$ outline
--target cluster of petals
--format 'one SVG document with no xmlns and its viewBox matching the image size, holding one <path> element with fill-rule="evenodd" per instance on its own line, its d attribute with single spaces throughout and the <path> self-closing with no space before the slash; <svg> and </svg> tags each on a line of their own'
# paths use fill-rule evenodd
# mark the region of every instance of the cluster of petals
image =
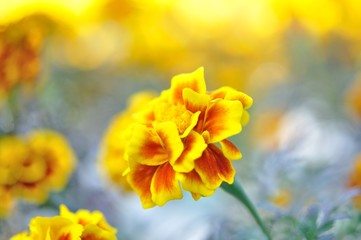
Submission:
<svg viewBox="0 0 361 240">
<path fill-rule="evenodd" d="M 207 91 L 202 67 L 191 73 L 181 74 L 173 77 L 170 89 L 164 91 L 158 96 L 144 104 L 137 104 L 138 108 L 129 115 L 129 125 L 123 125 L 123 141 L 119 140 L 118 145 L 122 144 L 123 151 L 119 162 L 127 163 L 128 167 L 123 173 L 132 189 L 139 195 L 144 208 L 149 208 L 156 205 L 161 206 L 170 200 L 182 198 L 182 189 L 190 192 L 196 201 L 201 197 L 212 195 L 222 182 L 233 183 L 235 170 L 230 160 L 236 160 L 241 158 L 241 153 L 234 144 L 227 139 L 241 132 L 242 128 L 249 120 L 249 115 L 246 110 L 252 105 L 252 99 L 245 94 L 229 87 L 222 87 L 214 91 Z"/>
<path fill-rule="evenodd" d="M 48 130 L 36 130 L 23 137 L 12 135 L 8 135 L 0 137 L 0 199 L 4 200 L 0 207 L 0 216 L 6 216 L 14 205 L 16 198 L 24 199 L 36 203 L 42 203 L 47 200 L 50 191 L 60 190 L 65 187 L 71 174 L 75 167 L 76 161 L 72 149 L 64 137 L 58 133 Z"/>
<path fill-rule="evenodd" d="M 88 240 L 92 239 L 101 240 L 116 240 L 116 234 L 117 230 L 108 224 L 102 213 L 98 211 L 89 212 L 88 210 L 81 209 L 74 213 L 68 210 L 68 208 L 64 205 L 60 205 L 60 212 L 59 216 L 49 217 L 43 217 L 37 216 L 30 221 L 29 227 L 30 231 L 29 232 L 25 231 L 15 235 L 9 240 L 52 240 L 50 239 L 69 240 L 75 239 Z"/>
<path fill-rule="evenodd" d="M 25 19 L 5 26 L 0 26 L 0 100 L 7 96 L 15 87 L 19 85 L 31 86 L 36 78 L 40 69 L 40 54 L 43 38 L 43 34 L 38 26 L 36 22 Z"/>
</svg>

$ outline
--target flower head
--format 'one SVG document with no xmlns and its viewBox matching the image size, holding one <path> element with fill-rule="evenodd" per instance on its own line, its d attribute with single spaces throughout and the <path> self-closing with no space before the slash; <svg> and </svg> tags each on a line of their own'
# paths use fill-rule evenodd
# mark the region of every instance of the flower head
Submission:
<svg viewBox="0 0 361 240">
<path fill-rule="evenodd" d="M 127 143 L 123 142 L 124 150 L 123 156 L 128 162 L 128 169 L 124 172 L 130 185 L 139 196 L 145 209 L 156 205 L 161 206 L 170 200 L 182 198 L 182 189 L 191 192 L 194 199 L 198 199 L 202 196 L 209 196 L 220 186 L 222 182 L 233 183 L 235 172 L 230 160 L 241 159 L 241 154 L 237 147 L 227 139 L 239 133 L 244 125 L 249 121 L 249 116 L 246 110 L 252 105 L 252 99 L 245 94 L 229 87 L 220 88 L 214 91 L 207 91 L 202 67 L 193 72 L 175 76 L 172 80 L 170 89 L 164 91 L 158 96 L 133 113 L 132 124 L 123 130 L 129 134 Z"/>
<path fill-rule="evenodd" d="M 22 232 L 12 237 L 11 240 L 43 240 L 56 239 L 79 240 L 77 239 L 86 240 L 96 239 L 103 240 L 116 240 L 116 230 L 108 224 L 102 213 L 97 211 L 91 212 L 87 210 L 80 210 L 75 213 L 70 212 L 65 205 L 60 205 L 60 215 L 52 217 L 36 217 L 32 219 L 29 225 L 30 227 L 30 233 Z"/>
<path fill-rule="evenodd" d="M 47 199 L 49 192 L 64 188 L 75 166 L 75 158 L 73 152 L 64 137 L 57 133 L 49 130 L 38 130 L 30 133 L 24 138 L 16 136 L 4 136 L 0 138 L 0 195 L 3 195 L 6 200 L 4 206 L 11 206 L 11 199 L 20 198 L 37 203 L 42 203 Z"/>
</svg>

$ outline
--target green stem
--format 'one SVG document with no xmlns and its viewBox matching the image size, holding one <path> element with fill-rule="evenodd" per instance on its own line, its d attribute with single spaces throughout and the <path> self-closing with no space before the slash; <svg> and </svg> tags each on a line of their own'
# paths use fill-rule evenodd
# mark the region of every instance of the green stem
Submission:
<svg viewBox="0 0 361 240">
<path fill-rule="evenodd" d="M 236 181 L 232 184 L 228 184 L 224 182 L 223 182 L 221 186 L 223 190 L 230 194 L 242 203 L 244 204 L 244 205 L 248 210 L 258 225 L 266 236 L 268 240 L 269 240 L 273 239 L 271 237 L 268 229 L 263 222 L 259 216 L 257 212 L 257 211 L 245 192 L 244 191 L 241 185 L 238 181 L 234 180 Z"/>
</svg>

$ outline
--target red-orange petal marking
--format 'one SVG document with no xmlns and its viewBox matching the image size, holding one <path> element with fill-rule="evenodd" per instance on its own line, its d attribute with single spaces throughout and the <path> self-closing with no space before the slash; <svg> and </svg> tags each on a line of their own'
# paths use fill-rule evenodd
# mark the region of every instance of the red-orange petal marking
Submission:
<svg viewBox="0 0 361 240">
<path fill-rule="evenodd" d="M 183 89 L 191 89 L 199 93 L 204 94 L 206 91 L 206 86 L 204 78 L 204 70 L 202 66 L 195 71 L 191 73 L 186 73 L 177 75 L 172 78 L 171 82 L 170 95 L 174 103 L 178 103 L 183 104 Z"/>
<path fill-rule="evenodd" d="M 238 134 L 242 129 L 241 121 L 242 117 L 243 109 L 241 102 L 237 101 L 232 101 L 220 99 L 216 99 L 211 102 L 207 110 L 204 127 L 203 130 L 207 130 L 210 135 L 210 143 L 218 142 L 223 140 L 231 136 Z"/>
<path fill-rule="evenodd" d="M 128 155 L 128 160 L 131 165 L 131 162 L 135 162 L 146 165 L 155 166 L 162 164 L 168 161 L 168 154 L 161 144 L 161 140 L 157 134 L 154 129 L 148 128 L 145 126 L 140 124 L 136 124 L 133 128 L 133 133 L 127 148 L 126 151 Z"/>
<path fill-rule="evenodd" d="M 235 171 L 230 161 L 226 158 L 222 152 L 217 146 L 213 144 L 209 144 L 207 149 L 203 152 L 203 156 L 195 161 L 195 169 L 200 176 L 202 180 L 209 189 L 215 189 L 219 187 L 223 180 L 229 183 L 233 183 L 234 179 Z"/>
<path fill-rule="evenodd" d="M 224 140 L 220 142 L 222 149 L 222 151 L 225 157 L 231 160 L 235 160 L 243 158 L 242 157 L 242 155 L 238 148 L 231 142 L 230 141 L 225 139 L 226 140 Z"/>
<path fill-rule="evenodd" d="M 177 173 L 177 178 L 181 181 L 183 189 L 192 193 L 192 197 L 196 200 L 198 200 L 200 196 L 208 196 L 212 195 L 215 191 L 215 189 L 209 189 L 203 182 L 199 174 L 194 170 L 188 173 Z"/>
<path fill-rule="evenodd" d="M 193 113 L 200 112 L 198 119 L 198 124 L 193 128 L 200 133 L 204 130 L 203 129 L 205 117 L 206 112 L 210 99 L 209 95 L 205 94 L 200 94 L 196 92 L 191 89 L 184 89 L 183 93 L 184 103 L 187 109 Z"/>
<path fill-rule="evenodd" d="M 156 124 L 155 129 L 162 142 L 161 143 L 166 152 L 168 157 L 167 158 L 169 162 L 174 162 L 182 153 L 184 149 L 184 147 L 183 143 L 180 138 L 176 124 L 173 122 L 166 122 L 162 123 Z"/>
<path fill-rule="evenodd" d="M 133 168 L 127 176 L 129 184 L 131 185 L 134 190 L 140 197 L 142 204 L 143 208 L 150 208 L 156 205 L 154 203 L 152 200 L 151 190 L 150 190 L 153 177 L 158 168 L 158 167 L 149 166 L 138 164 L 136 164 L 132 166 Z"/>
<path fill-rule="evenodd" d="M 167 201 L 175 199 L 182 199 L 182 191 L 178 182 L 176 178 L 176 174 L 169 162 L 158 167 L 152 179 L 151 185 L 152 201 L 159 206 L 163 206 Z"/>
<path fill-rule="evenodd" d="M 189 172 L 194 169 L 194 161 L 200 157 L 205 149 L 207 148 L 207 145 L 204 140 L 202 136 L 198 133 L 194 131 L 191 131 L 187 138 L 186 138 L 182 141 L 184 141 L 185 148 L 180 157 L 174 162 L 170 162 L 172 165 L 174 170 L 178 172 Z"/>
</svg>

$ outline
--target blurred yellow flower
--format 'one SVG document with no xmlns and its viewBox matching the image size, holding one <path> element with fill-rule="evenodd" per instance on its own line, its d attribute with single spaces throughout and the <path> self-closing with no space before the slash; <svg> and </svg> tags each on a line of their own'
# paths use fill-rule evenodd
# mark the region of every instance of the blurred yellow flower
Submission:
<svg viewBox="0 0 361 240">
<path fill-rule="evenodd" d="M 194 199 L 213 194 L 223 181 L 233 183 L 235 172 L 230 160 L 241 159 L 241 152 L 227 138 L 238 134 L 249 119 L 248 109 L 252 104 L 252 99 L 245 94 L 228 87 L 223 87 L 211 92 L 207 91 L 202 67 L 193 72 L 175 76 L 172 80 L 170 89 L 164 91 L 150 102 L 142 94 L 134 99 L 140 99 L 121 115 L 109 129 L 106 138 L 106 146 L 114 145 L 113 149 L 118 149 L 112 161 L 115 165 L 110 165 L 108 159 L 108 166 L 115 168 L 118 177 L 126 175 L 128 182 L 132 188 L 140 197 L 144 208 L 163 205 L 170 200 L 183 198 L 180 183 L 183 189 L 191 192 Z M 109 142 L 110 136 L 114 136 L 114 140 Z"/>
<path fill-rule="evenodd" d="M 292 196 L 290 192 L 287 190 L 283 189 L 277 192 L 269 198 L 270 202 L 274 204 L 279 207 L 284 208 L 288 206 L 292 200 Z"/>
<path fill-rule="evenodd" d="M 27 18 L 17 22 L 2 26 L 0 24 L 0 101 L 11 91 L 17 86 L 21 84 L 27 87 L 32 86 L 38 75 L 40 68 L 40 53 L 43 43 L 44 27 L 39 23 L 40 17 L 34 17 L 30 18 Z"/>
<path fill-rule="evenodd" d="M 87 210 L 80 210 L 75 213 L 70 212 L 65 205 L 60 205 L 60 215 L 52 217 L 36 217 L 32 219 L 29 225 L 30 233 L 22 232 L 13 236 L 10 240 L 44 240 L 57 239 L 61 240 L 65 239 L 70 240 L 79 240 L 77 239 L 86 240 L 94 239 L 101 240 L 116 240 L 116 230 L 107 223 L 102 213 L 97 211 L 91 212 Z"/>
<path fill-rule="evenodd" d="M 24 138 L 13 136 L 4 136 L 0 138 L 0 187 L 3 191 L 0 194 L 6 194 L 4 196 L 8 203 L 9 207 L 11 198 L 20 198 L 39 203 L 46 201 L 50 192 L 60 190 L 65 187 L 69 178 L 75 167 L 75 158 L 73 152 L 64 137 L 57 133 L 49 130 L 38 130 L 30 133 Z"/>
<path fill-rule="evenodd" d="M 136 116 L 134 114 L 155 97 L 155 94 L 151 92 L 142 92 L 135 95 L 130 99 L 127 110 L 121 113 L 112 120 L 103 138 L 102 144 L 99 156 L 100 167 L 103 171 L 106 176 L 110 178 L 113 182 L 125 190 L 130 190 L 131 188 L 127 181 L 125 176 L 123 176 L 124 171 L 128 168 L 128 162 L 125 153 L 125 149 L 126 145 L 129 140 L 129 132 L 125 131 L 135 120 Z"/>
</svg>

